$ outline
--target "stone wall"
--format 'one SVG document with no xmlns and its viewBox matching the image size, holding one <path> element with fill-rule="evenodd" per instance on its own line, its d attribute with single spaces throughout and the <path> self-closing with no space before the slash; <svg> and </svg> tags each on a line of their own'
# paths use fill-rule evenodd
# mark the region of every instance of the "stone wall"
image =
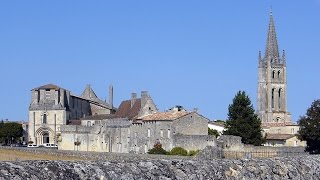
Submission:
<svg viewBox="0 0 320 180">
<path fill-rule="evenodd" d="M 194 112 L 187 115 L 173 121 L 173 126 L 175 130 L 175 133 L 179 134 L 190 135 L 208 135 L 208 120 L 202 116 L 197 113 Z"/>
<path fill-rule="evenodd" d="M 205 148 L 207 146 L 216 146 L 216 139 L 214 136 L 202 135 L 187 135 L 177 134 L 173 136 L 173 143 L 174 147 L 181 147 L 189 151 L 192 150 L 201 150 Z"/>
<path fill-rule="evenodd" d="M 243 147 L 244 145 L 242 144 L 241 137 L 237 136 L 225 135 L 223 135 L 218 138 L 217 143 L 218 147 L 220 147 L 224 149 L 240 150 L 244 148 Z"/>
<path fill-rule="evenodd" d="M 172 141 L 173 130 L 172 129 L 172 121 L 145 121 L 147 122 L 142 122 L 142 124 L 133 124 L 130 128 L 130 136 L 131 140 L 130 143 L 131 151 L 139 153 L 147 153 L 149 149 L 152 149 L 154 145 L 158 142 L 162 144 L 164 149 L 169 151 L 173 148 Z"/>
<path fill-rule="evenodd" d="M 44 161 L 0 162 L 0 179 L 65 179 L 155 179 L 243 179 L 320 179 L 320 156 L 302 156 L 286 158 L 238 160 L 232 159 L 215 160 L 201 159 L 172 159 L 150 158 L 136 158 L 132 156 L 126 159 L 93 161 Z"/>
</svg>

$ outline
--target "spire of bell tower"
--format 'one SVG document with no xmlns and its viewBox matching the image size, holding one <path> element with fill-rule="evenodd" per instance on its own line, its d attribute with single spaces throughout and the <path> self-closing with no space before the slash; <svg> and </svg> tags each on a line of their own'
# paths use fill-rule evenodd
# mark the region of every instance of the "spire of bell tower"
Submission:
<svg viewBox="0 0 320 180">
<path fill-rule="evenodd" d="M 282 57 L 283 64 L 286 65 L 286 55 L 285 50 L 283 50 Z"/>
<path fill-rule="evenodd" d="M 272 59 L 273 60 L 278 61 L 279 59 L 279 51 L 278 46 L 276 33 L 275 29 L 275 25 L 273 17 L 272 10 L 270 10 L 270 14 L 269 25 L 267 41 L 265 52 L 265 56 L 266 58 L 271 57 Z"/>
</svg>

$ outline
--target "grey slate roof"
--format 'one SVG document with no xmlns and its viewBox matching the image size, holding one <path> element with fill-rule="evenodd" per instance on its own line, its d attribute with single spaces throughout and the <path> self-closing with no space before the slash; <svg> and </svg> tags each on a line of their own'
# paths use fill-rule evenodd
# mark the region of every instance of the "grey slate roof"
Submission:
<svg viewBox="0 0 320 180">
<path fill-rule="evenodd" d="M 114 107 L 110 107 L 110 105 L 104 101 L 100 100 L 97 96 L 93 90 L 90 85 L 87 85 L 85 89 L 80 97 L 84 99 L 85 99 L 95 102 L 99 104 L 110 108 L 111 109 Z"/>
<path fill-rule="evenodd" d="M 47 84 L 33 89 L 33 90 L 48 89 L 52 89 L 57 90 L 62 89 L 64 89 L 56 85 L 52 84 Z"/>
</svg>

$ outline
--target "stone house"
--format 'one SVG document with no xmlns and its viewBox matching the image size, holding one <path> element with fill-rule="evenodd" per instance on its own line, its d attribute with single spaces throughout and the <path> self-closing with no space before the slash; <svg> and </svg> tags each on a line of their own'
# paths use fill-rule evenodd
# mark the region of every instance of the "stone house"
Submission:
<svg viewBox="0 0 320 180">
<path fill-rule="evenodd" d="M 263 126 L 263 134 L 266 138 L 266 143 L 263 145 L 268 146 L 294 146 L 292 147 L 301 146 L 306 146 L 306 142 L 302 141 L 297 138 L 298 131 L 300 130 L 300 126 L 296 124 L 280 124 L 276 123 L 278 124 L 269 124 L 269 126 Z"/>
<path fill-rule="evenodd" d="M 116 109 L 113 107 L 112 102 L 113 96 L 112 87 L 110 87 L 109 91 L 110 97 L 109 104 L 99 99 L 89 85 L 88 85 L 81 96 L 73 95 L 70 91 L 52 84 L 48 84 L 37 88 L 32 89 L 32 95 L 31 102 L 29 108 L 28 140 L 28 142 L 40 145 L 46 143 L 57 143 L 57 138 L 60 134 L 60 127 L 74 122 L 80 122 L 80 118 L 93 115 L 91 114 L 110 114 L 114 113 Z"/>
<path fill-rule="evenodd" d="M 304 141 L 300 141 L 295 134 L 267 134 L 266 139 L 265 147 L 266 146 L 280 147 L 284 146 L 291 147 L 296 147 L 300 146 L 304 147 L 306 146 L 306 142 Z"/>
<path fill-rule="evenodd" d="M 147 153 L 149 149 L 153 148 L 155 143 L 160 142 L 165 150 L 170 150 L 177 146 L 182 147 L 188 150 L 193 150 L 202 149 L 209 145 L 215 145 L 215 138 L 208 135 L 207 126 L 208 128 L 208 119 L 195 112 L 176 111 L 166 112 L 158 112 L 156 106 L 151 98 L 146 91 L 142 91 L 141 98 L 137 99 L 136 93 L 133 93 L 131 99 L 122 102 L 114 115 L 98 115 L 82 118 L 81 125 L 66 125 L 61 127 L 61 141 L 58 149 L 67 150 L 92 151 L 126 153 Z"/>
</svg>

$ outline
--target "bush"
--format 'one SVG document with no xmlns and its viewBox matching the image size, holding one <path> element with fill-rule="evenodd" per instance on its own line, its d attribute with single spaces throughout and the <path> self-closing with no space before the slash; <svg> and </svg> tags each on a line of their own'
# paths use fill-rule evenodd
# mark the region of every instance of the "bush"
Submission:
<svg viewBox="0 0 320 180">
<path fill-rule="evenodd" d="M 217 130 L 208 128 L 208 135 L 212 135 L 216 137 L 217 139 L 220 135 L 219 132 Z"/>
<path fill-rule="evenodd" d="M 188 151 L 181 147 L 177 147 L 173 148 L 170 152 L 170 155 L 174 155 L 187 156 L 188 155 Z"/>
<path fill-rule="evenodd" d="M 188 156 L 194 156 L 198 154 L 199 152 L 199 150 L 192 150 L 188 152 Z"/>
<path fill-rule="evenodd" d="M 151 149 L 148 151 L 148 154 L 160 154 L 165 155 L 169 153 L 161 147 L 163 146 L 159 143 L 157 143 L 153 146 L 155 147 Z"/>
</svg>

